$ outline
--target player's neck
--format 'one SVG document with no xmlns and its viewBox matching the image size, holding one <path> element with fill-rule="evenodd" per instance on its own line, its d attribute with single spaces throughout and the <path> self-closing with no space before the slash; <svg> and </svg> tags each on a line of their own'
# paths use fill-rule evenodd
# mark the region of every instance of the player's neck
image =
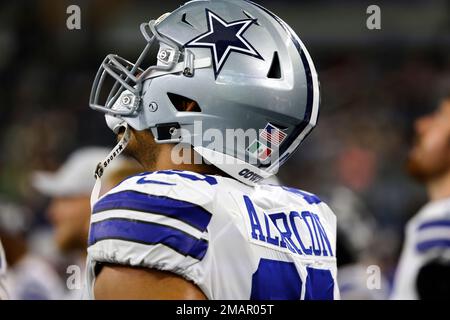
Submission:
<svg viewBox="0 0 450 320">
<path fill-rule="evenodd" d="M 224 175 L 224 173 L 214 166 L 203 163 L 198 163 L 201 158 L 198 154 L 196 159 L 195 151 L 191 148 L 188 156 L 184 156 L 182 149 L 179 154 L 176 155 L 180 157 L 179 159 L 173 159 L 174 155 L 173 150 L 173 145 L 163 145 L 154 164 L 148 165 L 143 164 L 146 171 L 173 170 L 177 170 L 190 171 L 205 174 L 220 175 Z M 178 160 L 183 159 L 183 162 Z"/>
<path fill-rule="evenodd" d="M 427 184 L 427 192 L 429 197 L 431 201 L 435 201 L 440 200 L 446 198 L 450 198 L 450 171 L 445 174 L 446 175 L 441 175 L 441 176 L 435 179 L 430 180 Z"/>
</svg>

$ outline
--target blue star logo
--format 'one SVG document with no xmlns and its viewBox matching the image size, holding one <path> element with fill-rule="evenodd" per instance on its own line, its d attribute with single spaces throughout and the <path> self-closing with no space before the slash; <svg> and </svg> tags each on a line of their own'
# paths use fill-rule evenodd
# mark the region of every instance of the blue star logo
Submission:
<svg viewBox="0 0 450 320">
<path fill-rule="evenodd" d="M 246 19 L 229 22 L 226 21 L 210 10 L 206 8 L 206 13 L 208 26 L 208 30 L 204 33 L 186 43 L 184 47 L 191 47 L 208 48 L 211 50 L 214 72 L 216 80 L 221 70 L 232 51 L 238 53 L 264 60 L 262 57 L 244 37 L 243 34 L 252 24 L 256 22 L 256 19 Z"/>
</svg>

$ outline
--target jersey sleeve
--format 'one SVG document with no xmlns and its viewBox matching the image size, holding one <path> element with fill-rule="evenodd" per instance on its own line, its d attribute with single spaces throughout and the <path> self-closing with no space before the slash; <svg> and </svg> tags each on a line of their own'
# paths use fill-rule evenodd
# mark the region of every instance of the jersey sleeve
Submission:
<svg viewBox="0 0 450 320">
<path fill-rule="evenodd" d="M 191 173 L 168 171 L 140 175 L 129 178 L 101 198 L 95 205 L 92 212 L 88 251 L 90 262 L 99 263 L 104 262 L 169 271 L 180 275 L 197 283 L 198 276 L 192 267 L 204 258 L 208 250 L 208 225 L 211 219 L 211 182 L 213 178 Z"/>
</svg>

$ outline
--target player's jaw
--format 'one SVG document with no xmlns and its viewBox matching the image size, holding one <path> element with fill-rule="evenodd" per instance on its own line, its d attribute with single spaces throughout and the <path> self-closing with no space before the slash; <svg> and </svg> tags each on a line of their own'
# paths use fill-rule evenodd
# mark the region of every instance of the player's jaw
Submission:
<svg viewBox="0 0 450 320">
<path fill-rule="evenodd" d="M 411 176 L 422 182 L 426 182 L 440 177 L 450 170 L 450 104 L 443 103 L 433 114 L 422 117 L 417 120 L 415 124 L 415 129 L 416 135 L 413 141 L 413 145 L 408 155 L 407 168 Z"/>
<path fill-rule="evenodd" d="M 138 131 L 132 128 L 129 128 L 130 132 L 130 136 L 128 144 L 123 153 L 128 156 L 134 158 L 145 170 L 149 171 L 153 171 L 162 145 L 156 143 L 152 134 L 150 130 L 146 130 Z M 119 129 L 117 136 L 117 142 L 121 139 L 125 131 L 124 127 Z"/>
</svg>

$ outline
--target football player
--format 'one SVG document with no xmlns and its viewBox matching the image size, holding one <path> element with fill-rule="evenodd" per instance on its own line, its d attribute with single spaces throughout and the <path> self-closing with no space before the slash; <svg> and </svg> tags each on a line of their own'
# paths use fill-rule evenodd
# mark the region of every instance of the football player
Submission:
<svg viewBox="0 0 450 320">
<path fill-rule="evenodd" d="M 88 253 L 88 297 L 101 299 L 338 299 L 339 295 L 336 279 L 336 219 L 330 208 L 315 195 L 297 189 L 257 183 L 274 174 L 295 150 L 316 124 L 319 106 L 319 83 L 313 62 L 301 40 L 287 24 L 273 13 L 257 4 L 241 0 L 190 1 L 171 13 L 140 26 L 147 45 L 135 64 L 115 55 L 108 55 L 103 62 L 94 81 L 90 102 L 91 108 L 105 113 L 108 126 L 118 135 L 119 143 L 96 170 L 97 179 L 91 202 L 93 206 Z M 149 172 L 130 177 L 98 199 L 102 173 L 123 149 Z M 228 134 L 229 130 L 240 132 L 231 143 L 220 139 Z M 104 94 L 108 76 L 116 80 L 108 94 Z M 247 132 L 247 139 L 238 139 Z"/>
<path fill-rule="evenodd" d="M 427 191 L 430 201 L 408 222 L 405 232 L 405 240 L 399 264 L 396 273 L 392 297 L 396 299 L 450 299 L 450 293 L 450 95 L 441 101 L 438 107 L 432 114 L 424 116 L 418 119 L 415 124 L 416 137 L 414 145 L 410 152 L 408 162 L 408 170 L 411 175 L 426 186 Z"/>
</svg>

